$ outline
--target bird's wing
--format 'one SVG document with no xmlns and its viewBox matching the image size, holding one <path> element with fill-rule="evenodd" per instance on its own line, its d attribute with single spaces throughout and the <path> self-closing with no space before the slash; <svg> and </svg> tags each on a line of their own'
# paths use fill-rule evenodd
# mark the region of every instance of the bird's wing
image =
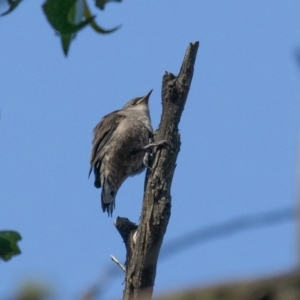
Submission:
<svg viewBox="0 0 300 300">
<path fill-rule="evenodd" d="M 93 131 L 94 135 L 94 138 L 92 142 L 92 149 L 90 161 L 91 167 L 90 165 L 89 177 L 93 168 L 101 159 L 100 160 L 100 155 L 101 151 L 106 144 L 109 140 L 120 122 L 124 117 L 125 116 L 120 113 L 120 110 L 117 110 L 113 112 L 103 117 L 103 118 L 96 126 Z"/>
</svg>

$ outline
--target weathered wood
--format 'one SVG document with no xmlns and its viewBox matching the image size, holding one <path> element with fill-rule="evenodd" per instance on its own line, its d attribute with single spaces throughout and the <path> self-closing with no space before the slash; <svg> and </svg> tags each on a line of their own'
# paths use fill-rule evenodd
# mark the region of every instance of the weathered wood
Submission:
<svg viewBox="0 0 300 300">
<path fill-rule="evenodd" d="M 163 110 L 160 124 L 158 129 L 154 136 L 154 141 L 168 140 L 171 144 L 171 147 L 163 147 L 158 149 L 153 158 L 153 166 L 152 170 L 148 170 L 146 176 L 144 198 L 140 223 L 138 227 L 135 242 L 132 240 L 133 234 L 126 235 L 131 240 L 126 242 L 126 249 L 130 245 L 130 250 L 127 249 L 127 256 L 125 286 L 123 300 L 151 299 L 155 279 L 157 262 L 159 253 L 167 227 L 171 213 L 171 195 L 170 190 L 175 169 L 177 156 L 180 150 L 180 135 L 178 131 L 178 126 L 186 101 L 192 80 L 197 51 L 199 46 L 199 42 L 189 44 L 178 76 L 173 75 L 172 73 L 166 72 L 163 77 L 162 88 L 162 102 Z"/>
</svg>

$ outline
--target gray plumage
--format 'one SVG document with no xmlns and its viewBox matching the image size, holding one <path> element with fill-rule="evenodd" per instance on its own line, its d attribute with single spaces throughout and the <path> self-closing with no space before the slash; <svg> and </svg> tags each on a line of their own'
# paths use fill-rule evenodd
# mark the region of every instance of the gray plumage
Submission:
<svg viewBox="0 0 300 300">
<path fill-rule="evenodd" d="M 146 96 L 135 98 L 128 102 L 121 110 L 117 110 L 103 117 L 94 129 L 94 136 L 92 144 L 92 149 L 90 161 L 90 175 L 92 170 L 94 170 L 95 180 L 94 184 L 96 188 L 102 187 L 101 196 L 101 201 L 103 212 L 107 211 L 108 215 L 112 215 L 113 210 L 115 206 L 115 199 L 117 192 L 121 185 L 129 176 L 133 176 L 143 171 L 145 167 L 143 161 L 145 151 L 141 151 L 145 146 L 149 144 L 149 139 L 152 134 L 152 127 L 149 113 L 148 100 L 152 91 L 152 89 Z"/>
</svg>

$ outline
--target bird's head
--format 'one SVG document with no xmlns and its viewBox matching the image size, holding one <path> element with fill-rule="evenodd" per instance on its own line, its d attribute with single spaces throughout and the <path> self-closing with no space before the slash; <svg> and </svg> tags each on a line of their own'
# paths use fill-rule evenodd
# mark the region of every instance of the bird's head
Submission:
<svg viewBox="0 0 300 300">
<path fill-rule="evenodd" d="M 146 95 L 142 97 L 138 97 L 131 100 L 124 105 L 123 109 L 141 109 L 145 108 L 148 109 L 148 101 L 151 94 L 153 90 L 149 90 L 151 91 Z"/>
</svg>

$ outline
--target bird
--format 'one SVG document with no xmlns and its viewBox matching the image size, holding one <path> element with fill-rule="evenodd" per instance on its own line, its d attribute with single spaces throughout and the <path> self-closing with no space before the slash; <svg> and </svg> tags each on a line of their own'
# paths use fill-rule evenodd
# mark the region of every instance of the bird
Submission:
<svg viewBox="0 0 300 300">
<path fill-rule="evenodd" d="M 151 89 L 145 96 L 135 98 L 126 103 L 122 109 L 114 111 L 104 116 L 100 122 L 96 126 L 93 131 L 92 149 L 90 159 L 90 166 L 89 177 L 93 170 L 95 178 L 94 185 L 97 188 L 102 188 L 101 195 L 101 204 L 103 212 L 107 212 L 111 217 L 115 206 L 115 199 L 118 191 L 123 182 L 129 177 L 141 173 L 147 166 L 144 159 L 146 152 L 152 147 L 158 145 L 150 142 L 153 132 L 150 116 L 148 101 L 152 91 Z"/>
</svg>

